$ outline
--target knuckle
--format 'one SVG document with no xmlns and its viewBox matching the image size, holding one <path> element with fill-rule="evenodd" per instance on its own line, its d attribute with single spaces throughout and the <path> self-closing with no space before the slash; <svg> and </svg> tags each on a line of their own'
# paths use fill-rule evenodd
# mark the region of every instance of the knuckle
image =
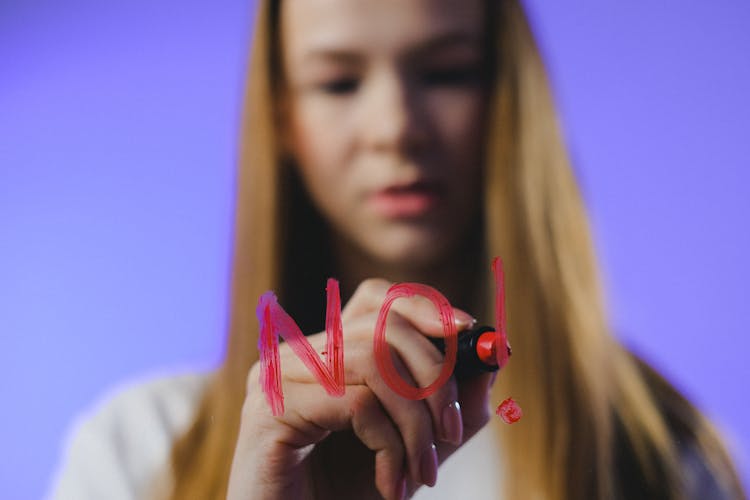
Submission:
<svg viewBox="0 0 750 500">
<path fill-rule="evenodd" d="M 357 289 L 357 292 L 362 292 L 362 295 L 374 297 L 375 296 L 385 295 L 390 285 L 387 280 L 380 278 L 367 278 L 361 282 Z"/>
</svg>

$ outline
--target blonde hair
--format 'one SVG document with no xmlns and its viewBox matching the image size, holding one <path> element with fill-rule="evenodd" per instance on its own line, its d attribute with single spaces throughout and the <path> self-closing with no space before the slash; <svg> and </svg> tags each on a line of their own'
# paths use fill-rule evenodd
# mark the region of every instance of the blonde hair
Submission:
<svg viewBox="0 0 750 500">
<path fill-rule="evenodd" d="M 544 67 L 521 5 L 515 0 L 487 1 L 493 39 L 490 48 L 496 67 L 487 126 L 484 223 L 486 256 L 499 255 L 505 260 L 509 324 L 514 356 L 494 386 L 496 400 L 513 393 L 525 408 L 522 422 L 504 429 L 499 438 L 507 458 L 504 486 L 508 498 L 572 499 L 621 497 L 626 480 L 620 468 L 630 469 L 649 491 L 660 491 L 676 499 L 682 494 L 679 450 L 675 447 L 667 410 L 657 398 L 666 397 L 699 448 L 705 454 L 713 473 L 734 491 L 741 492 L 729 462 L 708 423 L 665 382 L 617 344 L 609 333 L 586 213 L 560 132 Z M 172 498 L 225 499 L 227 482 L 240 421 L 247 373 L 258 357 L 255 302 L 269 288 L 285 294 L 285 267 L 290 253 L 289 234 L 281 230 L 294 224 L 297 215 L 282 204 L 290 187 L 285 175 L 276 130 L 278 66 L 278 0 L 259 1 L 245 104 L 240 165 L 237 181 L 236 218 L 229 335 L 225 360 L 209 385 L 191 428 L 175 443 L 172 453 L 174 484 Z M 632 450 L 632 461 L 623 463 L 615 448 Z M 489 271 L 486 289 L 491 291 Z M 488 311 L 488 303 L 476 307 Z"/>
</svg>

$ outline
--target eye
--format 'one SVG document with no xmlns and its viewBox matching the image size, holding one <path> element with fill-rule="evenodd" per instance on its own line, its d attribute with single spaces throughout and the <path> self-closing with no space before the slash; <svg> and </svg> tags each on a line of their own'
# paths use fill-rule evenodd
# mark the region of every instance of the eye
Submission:
<svg viewBox="0 0 750 500">
<path fill-rule="evenodd" d="M 424 84 L 431 86 L 442 86 L 455 87 L 475 85 L 481 82 L 481 69 L 477 66 L 465 66 L 446 68 L 442 68 L 425 70 L 421 75 L 421 79 Z"/>
<path fill-rule="evenodd" d="M 340 78 L 326 82 L 320 85 L 320 88 L 323 92 L 334 95 L 343 95 L 355 92 L 357 90 L 359 83 L 358 79 L 354 78 Z"/>
</svg>

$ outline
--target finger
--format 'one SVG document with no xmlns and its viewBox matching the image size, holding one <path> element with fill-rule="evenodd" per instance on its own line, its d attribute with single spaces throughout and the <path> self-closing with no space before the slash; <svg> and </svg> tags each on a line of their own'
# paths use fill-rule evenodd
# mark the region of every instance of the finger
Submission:
<svg viewBox="0 0 750 500">
<path fill-rule="evenodd" d="M 416 387 L 426 387 L 434 383 L 442 373 L 445 362 L 444 355 L 420 332 L 409 322 L 395 311 L 388 319 L 386 340 L 398 354 L 405 369 L 402 377 L 409 376 L 410 383 Z M 425 400 L 432 418 L 434 435 L 439 439 L 457 446 L 462 442 L 463 430 L 461 407 L 458 401 L 458 390 L 455 379 L 452 377 Z M 349 323 L 352 337 L 368 340 L 371 336 L 368 330 L 371 320 L 366 316 Z"/>
<path fill-rule="evenodd" d="M 469 380 L 463 381 L 458 385 L 459 396 L 458 397 L 461 408 L 463 423 L 463 443 L 467 442 L 471 438 L 488 423 L 491 417 L 491 389 L 497 373 L 482 374 Z M 440 464 L 458 448 L 448 443 L 438 443 L 438 454 Z"/>
<path fill-rule="evenodd" d="M 386 498 L 402 498 L 404 485 L 404 449 L 401 437 L 391 421 L 385 413 L 379 401 L 371 390 L 363 386 L 356 386 L 354 396 L 352 427 L 355 434 L 367 447 L 375 452 L 375 481 L 378 491 Z"/>
<path fill-rule="evenodd" d="M 371 335 L 355 334 L 352 338 L 348 338 L 345 351 L 345 369 L 346 395 L 352 386 L 365 385 L 371 389 L 400 433 L 405 448 L 407 469 L 412 480 L 421 484 L 434 485 L 437 466 L 437 458 L 434 440 L 432 417 L 424 401 L 414 401 L 403 398 L 396 393 L 385 383 L 378 370 L 375 360 Z M 284 386 L 291 383 L 305 384 L 311 386 L 317 386 L 317 382 L 310 372 L 289 348 L 282 348 L 280 352 Z M 408 382 L 414 384 L 413 379 L 396 354 L 395 364 Z M 292 395 L 285 390 L 285 404 L 291 404 Z M 365 329 L 372 327 L 364 324 Z M 423 337 L 416 332 L 415 336 Z"/>
<path fill-rule="evenodd" d="M 284 391 L 288 398 L 285 413 L 275 419 L 284 425 L 274 427 L 278 429 L 270 438 L 280 445 L 289 446 L 301 450 L 310 445 L 318 443 L 335 431 L 351 430 L 364 446 L 373 452 L 375 457 L 375 486 L 384 498 L 399 498 L 404 468 L 404 448 L 401 436 L 373 392 L 367 386 L 361 385 L 348 386 L 344 395 L 340 397 L 329 396 L 322 387 L 316 384 L 291 383 L 287 381 L 284 385 Z M 334 474 L 339 471 L 330 471 Z"/>
<path fill-rule="evenodd" d="M 435 446 L 434 426 L 429 409 L 423 400 L 412 400 L 404 398 L 392 390 L 385 382 L 375 364 L 371 339 L 363 341 L 353 342 L 347 353 L 351 360 L 346 366 L 347 380 L 362 376 L 362 381 L 371 388 L 400 433 L 405 447 L 407 469 L 410 477 L 414 482 L 434 486 L 437 475 L 437 454 Z M 393 356 L 394 364 L 407 383 L 414 385 L 414 380 L 398 355 L 394 351 Z"/>
<path fill-rule="evenodd" d="M 413 323 L 417 329 L 430 336 L 443 336 L 443 326 L 437 308 L 429 299 L 420 295 L 415 295 L 411 297 L 402 297 L 394 301 L 390 311 L 399 313 Z M 381 310 L 388 291 L 393 284 L 383 279 L 374 278 L 363 281 L 356 290 L 342 312 L 342 321 L 346 322 L 356 317 Z M 454 317 L 457 329 L 462 330 L 470 327 L 477 322 L 469 313 L 457 308 L 453 308 Z"/>
<path fill-rule="evenodd" d="M 426 335 L 434 337 L 443 337 L 445 334 L 443 322 L 439 311 L 437 307 L 429 298 L 418 294 L 410 297 L 400 297 L 393 302 L 389 311 L 389 315 L 394 313 L 398 314 L 407 320 L 418 330 Z M 452 307 L 454 322 L 457 330 L 459 331 L 469 328 L 475 324 L 476 320 L 468 313 L 458 308 Z"/>
<path fill-rule="evenodd" d="M 492 415 L 491 400 L 491 390 L 497 375 L 497 371 L 492 373 L 485 373 L 465 381 L 458 385 L 459 396 L 462 406 L 465 439 L 468 439 L 481 429 L 488 422 Z"/>
<path fill-rule="evenodd" d="M 359 284 L 352 296 L 342 310 L 342 322 L 379 310 L 392 283 L 384 279 L 376 278 L 371 278 L 363 281 Z"/>
<path fill-rule="evenodd" d="M 392 333 L 391 342 L 419 387 L 426 387 L 435 382 L 445 369 L 445 361 L 444 357 L 429 340 L 418 332 L 406 328 L 394 329 Z M 451 376 L 447 381 L 425 400 L 431 414 L 434 425 L 434 434 L 443 442 L 458 446 L 462 443 L 464 432 L 463 420 L 457 385 L 455 377 Z"/>
</svg>

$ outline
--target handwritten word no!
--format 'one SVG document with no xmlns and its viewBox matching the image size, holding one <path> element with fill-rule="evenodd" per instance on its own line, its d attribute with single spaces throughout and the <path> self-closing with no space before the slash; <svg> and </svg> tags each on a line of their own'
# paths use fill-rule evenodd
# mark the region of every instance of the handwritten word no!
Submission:
<svg viewBox="0 0 750 500">
<path fill-rule="evenodd" d="M 432 394 L 448 381 L 455 367 L 457 351 L 457 332 L 452 308 L 449 302 L 440 292 L 426 285 L 414 283 L 395 284 L 388 290 L 377 320 L 373 340 L 376 365 L 386 384 L 396 393 L 411 400 L 424 399 Z M 284 403 L 281 385 L 281 370 L 279 352 L 279 336 L 285 340 L 292 350 L 330 395 L 339 397 L 344 395 L 345 388 L 344 373 L 343 338 L 339 284 L 334 278 L 327 281 L 326 335 L 327 341 L 324 362 L 305 337 L 296 323 L 281 306 L 273 292 L 265 292 L 259 299 L 256 312 L 260 327 L 258 344 L 261 366 L 260 383 L 273 414 L 277 416 L 284 414 Z M 414 387 L 402 378 L 393 364 L 385 337 L 386 321 L 390 309 L 395 299 L 412 297 L 420 295 L 430 300 L 437 308 L 443 328 L 446 346 L 444 363 L 441 372 L 433 383 L 424 388 Z M 501 258 L 495 257 L 491 263 L 495 281 L 495 315 L 497 364 L 501 369 L 508 360 L 503 267 Z"/>
</svg>

